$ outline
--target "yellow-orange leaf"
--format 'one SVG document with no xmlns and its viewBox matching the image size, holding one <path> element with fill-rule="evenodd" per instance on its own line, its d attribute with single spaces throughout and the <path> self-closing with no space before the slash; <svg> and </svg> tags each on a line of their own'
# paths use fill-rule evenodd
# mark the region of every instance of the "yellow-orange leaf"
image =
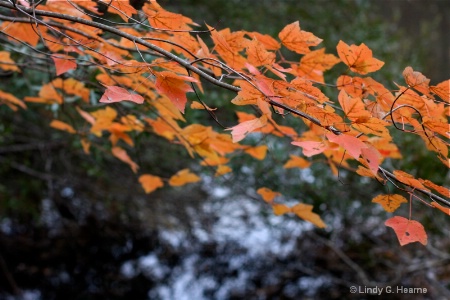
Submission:
<svg viewBox="0 0 450 300">
<path fill-rule="evenodd" d="M 200 179 L 198 176 L 193 173 L 191 173 L 189 169 L 184 169 L 179 171 L 169 179 L 169 184 L 172 186 L 182 186 L 189 183 L 194 183 L 199 181 Z"/>
<path fill-rule="evenodd" d="M 262 145 L 260 146 L 252 147 L 245 150 L 244 150 L 246 153 L 259 160 L 263 160 L 266 156 L 267 151 L 267 147 L 266 145 Z"/>
<path fill-rule="evenodd" d="M 309 167 L 311 163 L 307 160 L 301 157 L 294 155 L 290 155 L 290 159 L 282 166 L 285 168 L 299 168 L 303 169 Z"/>
<path fill-rule="evenodd" d="M 284 46 L 285 46 L 290 50 L 297 52 L 295 53 L 304 54 L 308 53 L 311 51 L 308 47 L 316 46 L 323 41 L 314 35 L 310 32 L 304 31 L 300 29 L 299 21 L 295 22 L 290 24 L 284 27 L 282 31 L 279 33 L 279 37 Z"/>
<path fill-rule="evenodd" d="M 274 198 L 275 198 L 282 195 L 278 192 L 275 192 L 268 188 L 264 187 L 263 188 L 259 188 L 257 191 L 258 194 L 261 195 L 264 200 L 265 201 L 269 203 L 273 203 Z"/>
<path fill-rule="evenodd" d="M 81 140 L 81 144 L 84 152 L 85 154 L 89 154 L 90 152 L 90 147 L 91 143 L 86 138 L 82 138 Z"/>
<path fill-rule="evenodd" d="M 0 69 L 2 69 L 8 71 L 20 71 L 16 64 L 15 63 L 10 57 L 10 52 L 6 51 L 0 51 Z"/>
<path fill-rule="evenodd" d="M 291 212 L 291 208 L 283 204 L 273 204 L 272 207 L 273 211 L 275 215 L 282 215 Z"/>
<path fill-rule="evenodd" d="M 54 128 L 59 130 L 66 131 L 73 134 L 76 133 L 76 130 L 70 125 L 66 123 L 59 120 L 52 120 L 50 124 L 50 126 Z"/>
<path fill-rule="evenodd" d="M 13 111 L 17 110 L 17 106 L 19 106 L 24 109 L 26 109 L 26 107 L 25 103 L 21 100 L 12 95 L 13 94 L 6 93 L 0 90 L 0 104 L 3 103 L 4 103 L 9 106 Z"/>
<path fill-rule="evenodd" d="M 419 179 L 420 182 L 426 186 L 432 189 L 433 189 L 442 195 L 448 198 L 450 198 L 450 189 L 447 188 L 436 184 L 428 180 Z"/>
<path fill-rule="evenodd" d="M 127 163 L 135 174 L 137 171 L 139 167 L 136 163 L 131 160 L 127 153 L 123 148 L 119 147 L 116 146 L 111 149 L 113 155 L 125 163 Z"/>
<path fill-rule="evenodd" d="M 359 46 L 353 45 L 349 46 L 344 41 L 340 41 L 337 47 L 337 51 L 340 58 L 352 71 L 363 75 L 372 72 L 379 70 L 384 64 L 384 62 L 372 57 L 372 51 L 363 43 Z"/>
<path fill-rule="evenodd" d="M 320 228 L 324 228 L 327 226 L 326 225 L 317 213 L 312 212 L 313 207 L 314 206 L 306 204 L 300 203 L 298 204 L 297 204 L 291 208 L 292 212 L 296 214 L 299 217 L 306 221 L 310 222 Z"/>
<path fill-rule="evenodd" d="M 450 216 L 450 209 L 449 207 L 445 207 L 441 205 L 436 202 L 435 203 L 434 201 L 430 204 L 434 207 L 440 210 L 446 214 Z"/>
<path fill-rule="evenodd" d="M 159 188 L 164 186 L 164 184 L 161 178 L 160 177 L 148 174 L 144 174 L 139 177 L 139 181 L 141 184 L 146 194 L 147 193 L 148 194 L 154 191 Z"/>
<path fill-rule="evenodd" d="M 450 103 L 450 79 L 445 81 L 444 81 L 435 86 L 431 86 L 430 89 L 433 93 L 437 95 L 444 101 L 448 103 Z"/>
<path fill-rule="evenodd" d="M 402 203 L 408 203 L 408 200 L 402 196 L 397 194 L 386 194 L 384 195 L 379 195 L 374 198 L 373 198 L 372 202 L 382 205 L 383 209 L 388 212 L 393 212 L 398 209 Z"/>
<path fill-rule="evenodd" d="M 412 187 L 421 189 L 428 190 L 428 189 L 424 187 L 420 181 L 416 179 L 411 175 L 403 171 L 398 170 L 394 170 L 393 173 L 397 180 Z"/>
<path fill-rule="evenodd" d="M 219 165 L 216 170 L 215 176 L 217 177 L 231 172 L 232 170 L 229 166 L 225 165 Z"/>
</svg>

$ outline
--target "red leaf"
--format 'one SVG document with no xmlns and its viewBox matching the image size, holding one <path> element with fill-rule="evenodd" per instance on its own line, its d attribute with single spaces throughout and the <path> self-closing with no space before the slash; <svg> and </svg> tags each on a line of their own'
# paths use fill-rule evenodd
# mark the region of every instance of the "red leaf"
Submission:
<svg viewBox="0 0 450 300">
<path fill-rule="evenodd" d="M 99 102 L 106 103 L 111 103 L 125 101 L 130 101 L 134 102 L 138 104 L 142 104 L 144 102 L 144 98 L 141 96 L 137 94 L 133 94 L 131 93 L 127 90 L 123 88 L 116 86 L 108 86 L 104 85 L 108 88 L 107 89 L 101 98 Z"/>
<path fill-rule="evenodd" d="M 77 65 L 74 61 L 75 59 L 69 56 L 63 55 L 65 56 L 59 55 L 58 56 L 54 56 L 50 57 L 54 60 L 56 71 L 56 75 L 58 76 L 70 70 L 76 69 Z"/>
<path fill-rule="evenodd" d="M 172 72 L 168 71 L 163 71 L 158 73 L 155 72 L 156 77 L 156 81 L 155 86 L 158 92 L 167 96 L 178 109 L 183 113 L 184 113 L 186 102 L 187 102 L 186 93 L 192 91 L 191 86 L 184 81 L 197 82 L 197 80 L 191 77 L 178 75 Z"/>
<path fill-rule="evenodd" d="M 226 130 L 231 130 L 232 137 L 234 143 L 238 142 L 245 138 L 246 135 L 251 132 L 266 125 L 267 123 L 267 118 L 264 114 L 262 117 L 247 121 L 241 123 L 231 128 L 230 128 Z"/>
<path fill-rule="evenodd" d="M 426 246 L 427 242 L 427 235 L 422 224 L 418 222 L 413 220 L 409 220 L 403 217 L 396 216 L 386 220 L 385 225 L 392 228 L 396 234 L 401 246 L 411 243 L 415 242 L 419 242 Z"/>
</svg>

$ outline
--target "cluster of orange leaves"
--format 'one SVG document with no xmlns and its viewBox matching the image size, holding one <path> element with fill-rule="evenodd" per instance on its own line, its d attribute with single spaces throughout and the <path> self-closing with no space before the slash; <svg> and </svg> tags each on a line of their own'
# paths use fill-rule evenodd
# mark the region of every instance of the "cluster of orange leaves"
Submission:
<svg viewBox="0 0 450 300">
<path fill-rule="evenodd" d="M 26 102 L 61 105 L 69 95 L 80 100 L 73 103 L 79 115 L 86 123 L 77 129 L 63 120 L 52 120 L 50 126 L 79 136 L 84 150 L 88 154 L 95 138 L 109 137 L 111 154 L 125 163 L 137 174 L 145 192 L 150 193 L 167 183 L 173 187 L 199 181 L 199 177 L 186 168 L 166 179 L 153 174 L 141 173 L 138 166 L 128 154 L 126 149 L 135 146 L 129 133 L 150 131 L 186 148 L 190 155 L 200 157 L 202 165 L 215 168 L 217 177 L 232 171 L 228 165 L 231 153 L 244 152 L 260 160 L 266 158 L 267 145 L 251 146 L 240 143 L 250 134 L 256 132 L 290 139 L 293 146 L 301 148 L 304 157 L 291 154 L 283 168 L 308 168 L 312 162 L 309 157 L 319 155 L 324 157 L 335 175 L 340 167 L 352 169 L 350 161 L 359 161 L 358 174 L 386 181 L 379 172 L 379 167 L 386 158 L 401 159 L 401 153 L 393 141 L 389 128 L 397 127 L 420 136 L 429 150 L 435 152 L 443 164 L 448 165 L 449 113 L 449 97 L 450 80 L 431 86 L 425 76 L 408 66 L 403 73 L 406 86 L 401 85 L 393 92 L 366 74 L 378 71 L 385 63 L 373 57 L 372 52 L 366 45 L 348 45 L 341 40 L 337 46 L 337 56 L 325 52 L 325 48 L 313 49 L 323 41 L 310 32 L 302 30 L 299 22 L 290 23 L 279 32 L 278 39 L 257 32 L 220 30 L 208 26 L 209 32 L 197 33 L 191 30 L 199 26 L 186 16 L 166 11 L 153 0 L 143 6 L 141 14 L 146 16 L 149 26 L 134 26 L 116 25 L 116 29 L 151 43 L 159 48 L 183 58 L 213 78 L 227 80 L 240 89 L 232 103 L 238 106 L 255 106 L 259 113 L 237 112 L 238 124 L 230 128 L 231 134 L 217 132 L 212 127 L 199 124 L 187 125 L 183 114 L 188 106 L 187 93 L 197 90 L 203 91 L 201 76 L 160 53 L 148 50 L 144 45 L 123 37 L 112 38 L 101 29 L 61 18 L 43 17 L 43 22 L 51 23 L 57 21 L 63 34 L 41 25 L 37 28 L 33 23 L 2 21 L 0 29 L 13 43 L 19 40 L 34 47 L 43 42 L 54 65 L 57 78 L 43 85 L 37 96 L 26 96 L 23 100 L 0 90 L 0 102 L 14 110 L 27 108 Z M 325 227 L 325 223 L 312 210 L 313 206 L 301 203 L 291 207 L 273 201 L 280 194 L 261 187 L 258 192 L 277 214 L 293 213 L 319 227 Z M 48 1 L 37 9 L 93 20 L 92 14 L 99 14 L 94 1 Z M 449 197 L 449 190 L 400 171 L 394 171 L 398 180 L 413 189 L 433 190 L 445 197 Z M 87 64 L 104 92 L 100 99 L 93 99 L 86 84 L 73 78 L 72 74 Z M 324 72 L 342 62 L 347 68 L 346 73 L 338 77 L 335 86 L 338 93 L 330 100 L 319 87 L 325 84 Z M 385 224 L 404 231 L 397 234 L 402 244 L 415 241 L 427 242 L 421 232 L 416 239 L 408 231 L 415 221 L 394 219 Z M 280 125 L 278 113 L 284 113 L 286 107 L 310 118 L 301 118 L 308 129 L 301 132 L 296 128 Z M 139 13 L 125 1 L 108 1 L 109 12 L 127 22 Z M 373 201 L 381 204 L 386 211 L 392 212 L 408 201 L 402 195 L 390 194 L 376 196 Z M 140 113 L 119 114 L 111 103 L 128 101 L 140 108 Z M 7 51 L 0 51 L 0 69 L 21 72 Z M 289 50 L 301 56 L 297 61 L 288 61 L 280 54 Z M 197 101 L 192 101 L 189 109 L 212 109 Z M 433 201 L 432 206 L 450 215 L 449 209 Z M 330 127 L 342 133 L 336 135 Z"/>
</svg>

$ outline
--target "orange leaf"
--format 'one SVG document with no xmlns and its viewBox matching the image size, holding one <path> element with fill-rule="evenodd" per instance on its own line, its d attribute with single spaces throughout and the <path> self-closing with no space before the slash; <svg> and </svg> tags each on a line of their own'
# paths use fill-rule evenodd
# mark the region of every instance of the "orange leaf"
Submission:
<svg viewBox="0 0 450 300">
<path fill-rule="evenodd" d="M 0 29 L 9 35 L 15 38 L 15 39 L 8 37 L 8 39 L 13 40 L 17 39 L 27 43 L 34 47 L 37 46 L 39 39 L 37 32 L 41 33 L 46 31 L 46 26 L 41 26 L 39 30 L 36 30 L 34 23 L 30 24 L 31 23 L 21 23 L 17 22 L 13 23 L 5 21 L 0 25 L 4 25 Z"/>
<path fill-rule="evenodd" d="M 279 37 L 284 46 L 286 46 L 290 50 L 297 52 L 295 53 L 304 54 L 308 53 L 311 51 L 308 47 L 317 46 L 323 40 L 315 36 L 311 33 L 306 31 L 301 30 L 300 27 L 299 21 L 290 24 L 284 27 L 282 31 L 279 33 Z"/>
<path fill-rule="evenodd" d="M 383 208 L 383 209 L 388 212 L 393 212 L 398 209 L 402 203 L 408 203 L 408 200 L 402 196 L 397 194 L 387 194 L 385 195 L 379 195 L 374 198 L 373 198 L 372 202 L 381 204 Z"/>
<path fill-rule="evenodd" d="M 272 64 L 275 60 L 275 53 L 267 51 L 263 44 L 257 40 L 255 39 L 253 40 L 247 44 L 247 52 L 248 62 L 252 65 L 256 67 L 264 65 L 268 65 Z"/>
<path fill-rule="evenodd" d="M 340 41 L 337 47 L 337 51 L 340 58 L 352 71 L 361 74 L 365 74 L 379 70 L 385 63 L 381 61 L 372 57 L 372 51 L 363 43 L 359 46 L 353 45 L 349 46 L 344 41 Z"/>
<path fill-rule="evenodd" d="M 50 126 L 56 129 L 63 130 L 61 131 L 66 131 L 73 134 L 76 133 L 76 130 L 70 125 L 66 123 L 59 120 L 52 120 L 50 124 Z"/>
<path fill-rule="evenodd" d="M 107 89 L 106 90 L 99 101 L 99 102 L 104 103 L 112 103 L 124 101 L 129 101 L 134 102 L 138 104 L 142 104 L 144 102 L 144 98 L 138 94 L 134 94 L 123 88 L 118 86 L 109 86 L 105 85 Z"/>
<path fill-rule="evenodd" d="M 154 191 L 159 188 L 164 186 L 164 184 L 160 177 L 151 175 L 149 174 L 144 174 L 139 177 L 139 181 L 141 184 L 146 194 L 147 193 L 148 194 Z"/>
<path fill-rule="evenodd" d="M 17 110 L 17 106 L 19 106 L 24 109 L 26 109 L 26 107 L 25 103 L 21 100 L 17 98 L 13 95 L 8 93 L 6 93 L 0 90 L 0 105 L 2 102 L 9 106 L 13 111 Z"/>
<path fill-rule="evenodd" d="M 430 204 L 434 207 L 440 210 L 446 214 L 450 216 L 450 209 L 449 207 L 445 207 L 441 205 L 436 202 L 435 203 L 434 201 Z"/>
<path fill-rule="evenodd" d="M 364 142 L 357 138 L 353 136 L 347 135 L 345 134 L 337 135 L 330 133 L 329 132 L 326 136 L 330 141 L 338 144 L 346 150 L 348 151 L 348 153 L 356 159 L 361 155 L 361 151 L 363 148 L 367 148 L 367 146 Z"/>
<path fill-rule="evenodd" d="M 112 8 L 107 11 L 118 15 L 122 18 L 123 21 L 127 22 L 130 17 L 132 17 L 133 14 L 137 14 L 137 10 L 128 3 L 128 1 L 118 0 L 99 0 L 102 2 L 106 5 L 107 5 Z"/>
<path fill-rule="evenodd" d="M 8 70 L 13 71 L 19 71 L 20 73 L 20 70 L 15 63 L 10 57 L 10 52 L 4 51 L 0 51 L 0 69 L 2 69 L 8 71 Z"/>
<path fill-rule="evenodd" d="M 419 242 L 426 246 L 427 242 L 427 235 L 422 224 L 418 222 L 413 220 L 409 220 L 403 217 L 396 216 L 386 220 L 385 225 L 392 228 L 396 234 L 401 246 L 411 243 L 415 242 Z"/>
<path fill-rule="evenodd" d="M 393 173 L 397 180 L 412 187 L 418 188 L 421 189 L 429 191 L 428 190 L 428 189 L 424 187 L 420 181 L 416 179 L 411 175 L 405 172 L 398 170 L 394 170 Z"/>
<path fill-rule="evenodd" d="M 429 86 L 430 79 L 426 78 L 422 73 L 415 71 L 410 67 L 408 65 L 403 72 L 403 75 L 407 84 L 412 88 L 426 95 L 429 95 L 430 91 Z"/>
<path fill-rule="evenodd" d="M 169 184 L 172 186 L 182 186 L 189 183 L 194 183 L 199 181 L 200 179 L 198 176 L 193 173 L 191 173 L 189 169 L 184 169 L 179 171 L 169 179 Z"/>
<path fill-rule="evenodd" d="M 285 168 L 298 168 L 303 169 L 308 167 L 312 164 L 310 162 L 303 158 L 295 155 L 290 155 L 290 159 L 282 166 Z"/>
<path fill-rule="evenodd" d="M 349 97 L 349 95 L 344 91 L 346 90 L 341 90 L 338 96 L 338 99 L 341 106 L 344 112 L 348 119 L 352 120 L 350 121 L 355 121 L 359 119 L 369 119 L 371 116 L 370 112 L 366 110 L 364 105 L 361 99 L 356 97 Z"/>
<path fill-rule="evenodd" d="M 305 142 L 300 141 L 302 142 L 292 142 L 293 145 L 298 146 L 303 148 L 303 155 L 310 157 L 314 155 L 319 154 L 326 150 L 327 146 L 324 142 L 308 141 L 303 141 Z"/>
<path fill-rule="evenodd" d="M 139 167 L 136 163 L 132 161 L 125 150 L 120 147 L 118 147 L 116 146 L 111 149 L 113 155 L 122 161 L 128 164 L 135 174 L 137 171 Z"/>
<path fill-rule="evenodd" d="M 361 156 L 366 160 L 369 165 L 370 170 L 372 171 L 374 175 L 377 175 L 379 166 L 381 161 L 381 155 L 376 148 L 373 147 L 366 144 L 367 148 L 362 148 L 361 151 Z"/>
<path fill-rule="evenodd" d="M 267 123 L 267 116 L 264 115 L 259 118 L 255 118 L 255 119 L 243 122 L 231 128 L 230 128 L 226 130 L 231 130 L 232 138 L 234 143 L 238 142 L 245 138 L 245 136 L 253 131 L 266 125 Z"/>
<path fill-rule="evenodd" d="M 320 228 L 324 228 L 327 226 L 326 225 L 323 221 L 318 214 L 312 212 L 313 207 L 314 206 L 306 204 L 301 203 L 297 204 L 291 208 L 292 212 L 296 214 L 299 217 L 306 221 L 308 221 Z"/>
<path fill-rule="evenodd" d="M 215 176 L 217 177 L 231 172 L 232 170 L 229 166 L 225 165 L 219 165 L 216 170 Z"/>
<path fill-rule="evenodd" d="M 58 54 L 58 56 L 52 55 L 51 57 L 54 62 L 56 70 L 56 75 L 58 76 L 70 70 L 76 69 L 77 68 L 77 64 L 75 62 L 73 57 L 66 55 L 64 55 Z"/>
<path fill-rule="evenodd" d="M 162 94 L 167 96 L 178 109 L 183 113 L 184 113 L 186 102 L 187 102 L 186 93 L 192 91 L 191 86 L 184 81 L 197 82 L 197 80 L 191 77 L 178 75 L 172 72 L 168 71 L 163 71 L 161 72 L 155 72 L 156 77 L 156 81 L 155 86 L 158 92 Z"/>
<path fill-rule="evenodd" d="M 450 198 L 450 189 L 447 188 L 436 184 L 428 180 L 419 179 L 420 182 L 426 186 L 435 190 L 442 195 L 448 198 Z"/>
<path fill-rule="evenodd" d="M 282 215 L 291 212 L 291 208 L 283 204 L 273 204 L 272 207 L 273 210 L 275 215 Z"/>
<path fill-rule="evenodd" d="M 450 103 L 450 79 L 445 81 L 444 81 L 435 86 L 431 86 L 430 89 L 433 93 L 437 95 L 444 101 L 448 103 Z"/>
<path fill-rule="evenodd" d="M 259 188 L 257 191 L 258 194 L 261 195 L 264 200 L 265 201 L 269 203 L 273 203 L 273 199 L 282 195 L 278 192 L 275 192 L 268 188 L 264 187 L 263 188 Z"/>
<path fill-rule="evenodd" d="M 389 131 L 386 126 L 390 125 L 389 124 L 389 123 L 380 119 L 372 117 L 371 117 L 367 119 L 361 118 L 354 121 L 356 122 L 352 124 L 352 127 L 361 132 L 365 134 L 371 134 L 390 139 L 390 136 Z"/>
<path fill-rule="evenodd" d="M 260 146 L 252 147 L 245 150 L 244 150 L 246 153 L 259 160 L 261 160 L 265 158 L 267 151 L 267 147 L 266 145 L 262 145 Z"/>
<path fill-rule="evenodd" d="M 305 77 L 315 81 L 324 82 L 323 71 L 330 69 L 341 60 L 332 54 L 325 54 L 325 48 L 320 48 L 322 49 L 316 50 L 306 54 L 301 58 L 300 63 L 297 69 L 297 75 L 300 77 Z"/>
</svg>

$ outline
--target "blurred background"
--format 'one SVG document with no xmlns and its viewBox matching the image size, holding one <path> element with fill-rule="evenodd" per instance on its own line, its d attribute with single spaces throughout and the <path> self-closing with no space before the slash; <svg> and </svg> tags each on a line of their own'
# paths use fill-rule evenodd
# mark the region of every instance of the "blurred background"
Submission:
<svg viewBox="0 0 450 300">
<path fill-rule="evenodd" d="M 326 164 L 317 163 L 307 170 L 282 169 L 282 165 L 295 150 L 286 143 L 273 139 L 264 140 L 269 146 L 268 158 L 262 162 L 243 155 L 230 161 L 234 172 L 217 179 L 212 171 L 198 169 L 204 180 L 200 183 L 178 188 L 163 188 L 147 196 L 128 167 L 115 159 L 95 152 L 90 156 L 84 155 L 76 140 L 68 134 L 49 128 L 41 114 L 51 114 L 38 107 L 12 114 L 7 107 L 0 105 L 0 299 L 331 299 L 370 298 L 375 295 L 350 294 L 349 286 L 427 288 L 427 294 L 383 294 L 389 299 L 450 299 L 450 218 L 415 201 L 413 205 L 413 218 L 424 224 L 428 234 L 428 246 L 416 243 L 400 247 L 394 233 L 383 224 L 390 215 L 370 201 L 376 194 L 393 192 L 376 182 L 342 171 L 339 178 L 334 177 Z M 205 23 L 221 29 L 256 31 L 274 36 L 287 24 L 299 20 L 301 28 L 323 39 L 327 52 L 334 53 L 339 39 L 351 44 L 365 43 L 385 65 L 376 75 L 377 80 L 394 89 L 394 82 L 403 83 L 402 72 L 407 65 L 421 72 L 435 84 L 449 78 L 449 1 L 357 1 L 353 0 L 317 1 L 160 0 L 162 8 L 188 16 L 201 25 Z M 135 156 L 140 166 L 152 173 L 168 177 L 183 167 L 198 167 L 183 150 L 152 134 L 136 136 Z M 425 148 L 422 141 L 411 135 L 401 139 L 399 146 L 403 159 L 385 162 L 389 168 L 400 169 L 442 185 L 449 186 L 449 172 Z M 288 203 L 302 202 L 312 204 L 328 225 L 326 229 L 317 229 L 293 216 L 276 217 L 255 192 L 263 185 L 292 198 L 282 199 Z M 219 107 L 217 115 L 227 125 L 235 124 L 234 108 L 229 102 L 233 94 L 208 86 L 203 99 L 209 106 Z M 1 78 L 0 86 L 14 86 L 18 96 L 31 94 L 29 82 L 39 78 L 37 71 L 32 78 L 15 76 Z M 217 126 L 205 112 L 187 111 L 186 119 Z M 409 207 L 405 205 L 395 215 L 409 216 Z M 333 83 L 338 73 L 326 73 L 326 82 Z M 257 144 L 262 137 L 248 138 L 248 144 Z"/>
</svg>

